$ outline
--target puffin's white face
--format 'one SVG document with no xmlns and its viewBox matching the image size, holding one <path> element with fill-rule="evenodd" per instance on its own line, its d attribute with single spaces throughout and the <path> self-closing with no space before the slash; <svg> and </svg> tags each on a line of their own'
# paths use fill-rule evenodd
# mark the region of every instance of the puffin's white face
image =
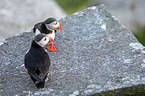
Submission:
<svg viewBox="0 0 145 96">
<path fill-rule="evenodd" d="M 38 42 L 36 43 L 38 44 L 42 47 L 43 47 L 48 44 L 50 40 L 48 36 L 47 35 L 44 37 Z"/>
<path fill-rule="evenodd" d="M 61 24 L 57 21 L 55 21 L 49 24 L 45 24 L 48 30 L 63 30 L 61 28 Z"/>
</svg>

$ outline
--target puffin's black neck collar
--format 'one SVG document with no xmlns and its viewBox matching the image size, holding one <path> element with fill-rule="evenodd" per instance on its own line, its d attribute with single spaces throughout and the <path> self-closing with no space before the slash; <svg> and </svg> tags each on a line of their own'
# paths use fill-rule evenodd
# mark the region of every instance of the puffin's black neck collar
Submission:
<svg viewBox="0 0 145 96">
<path fill-rule="evenodd" d="M 38 45 L 33 39 L 31 46 L 35 48 L 43 48 L 39 45 Z"/>
</svg>

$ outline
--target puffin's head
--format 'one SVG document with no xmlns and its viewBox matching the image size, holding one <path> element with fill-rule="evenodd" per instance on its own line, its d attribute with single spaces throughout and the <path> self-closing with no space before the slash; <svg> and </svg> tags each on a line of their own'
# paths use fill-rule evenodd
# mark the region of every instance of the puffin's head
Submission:
<svg viewBox="0 0 145 96">
<path fill-rule="evenodd" d="M 55 30 L 62 31 L 62 27 L 60 23 L 54 18 L 49 18 L 45 20 L 44 23 L 47 29 L 50 30 Z"/>
<path fill-rule="evenodd" d="M 39 35 L 35 36 L 34 41 L 39 45 L 42 47 L 43 47 L 49 43 L 50 41 L 50 36 L 49 38 L 46 34 L 42 33 L 43 34 L 37 34 Z"/>
</svg>

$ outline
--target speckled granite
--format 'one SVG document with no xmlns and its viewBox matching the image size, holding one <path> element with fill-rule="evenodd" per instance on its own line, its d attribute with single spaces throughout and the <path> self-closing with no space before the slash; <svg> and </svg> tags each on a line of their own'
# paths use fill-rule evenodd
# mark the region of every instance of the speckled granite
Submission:
<svg viewBox="0 0 145 96">
<path fill-rule="evenodd" d="M 125 27 L 114 17 L 109 14 L 104 6 L 102 5 L 88 8 L 82 11 L 62 19 L 60 21 L 63 27 L 63 32 L 58 32 L 54 44 L 57 49 L 57 52 L 48 52 L 51 58 L 52 64 L 50 76 L 45 88 L 41 90 L 38 90 L 30 79 L 27 73 L 24 68 L 23 61 L 25 53 L 29 48 L 34 34 L 31 32 L 24 33 L 17 36 L 12 37 L 8 38 L 4 44 L 0 46 L 0 76 L 0 93 L 6 96 L 11 95 L 15 96 L 22 95 L 34 96 L 32 95 L 41 96 L 39 95 L 53 96 L 62 96 L 89 95 L 99 93 L 103 91 L 107 91 L 130 86 L 141 84 L 145 84 L 145 51 L 144 47 L 140 44 L 129 30 Z"/>
</svg>

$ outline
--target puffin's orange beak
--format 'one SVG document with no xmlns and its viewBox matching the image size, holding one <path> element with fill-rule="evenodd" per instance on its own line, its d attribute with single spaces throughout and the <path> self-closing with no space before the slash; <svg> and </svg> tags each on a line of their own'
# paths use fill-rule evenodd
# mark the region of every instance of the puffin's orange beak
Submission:
<svg viewBox="0 0 145 96">
<path fill-rule="evenodd" d="M 62 31 L 62 26 L 59 22 L 59 27 L 57 29 L 58 31 Z"/>
<path fill-rule="evenodd" d="M 55 41 L 50 37 L 49 37 L 52 43 L 53 42 Z"/>
</svg>

